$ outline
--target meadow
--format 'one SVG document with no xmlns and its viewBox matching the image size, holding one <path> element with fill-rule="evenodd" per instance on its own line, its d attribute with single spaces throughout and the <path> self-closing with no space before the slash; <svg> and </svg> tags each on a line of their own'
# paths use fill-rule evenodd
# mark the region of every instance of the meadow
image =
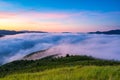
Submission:
<svg viewBox="0 0 120 80">
<path fill-rule="evenodd" d="M 42 59 L 33 61 L 34 60 L 29 61 L 25 60 L 16 61 L 0 66 L 0 80 L 119 80 L 120 78 L 120 63 L 119 61 L 109 60 L 103 60 L 94 58 L 90 56 L 72 56 L 66 55 L 66 57 L 64 57 L 52 58 L 55 56 L 50 56 Z"/>
<path fill-rule="evenodd" d="M 120 66 L 76 66 L 74 67 L 70 67 L 60 68 L 56 69 L 46 70 L 42 72 L 32 73 L 17 74 L 6 76 L 5 78 L 1 78 L 0 80 L 119 80 L 120 78 Z"/>
</svg>

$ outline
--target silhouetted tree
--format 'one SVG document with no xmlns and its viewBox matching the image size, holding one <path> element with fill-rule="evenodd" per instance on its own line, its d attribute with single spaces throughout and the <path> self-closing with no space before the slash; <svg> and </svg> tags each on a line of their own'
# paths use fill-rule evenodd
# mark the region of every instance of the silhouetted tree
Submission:
<svg viewBox="0 0 120 80">
<path fill-rule="evenodd" d="M 68 54 L 66 54 L 66 57 L 70 57 L 70 55 Z"/>
</svg>

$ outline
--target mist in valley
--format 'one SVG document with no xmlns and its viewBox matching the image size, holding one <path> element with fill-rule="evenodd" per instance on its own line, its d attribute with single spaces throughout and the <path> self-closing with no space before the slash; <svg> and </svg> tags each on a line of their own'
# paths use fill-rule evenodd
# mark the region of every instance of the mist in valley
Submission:
<svg viewBox="0 0 120 80">
<path fill-rule="evenodd" d="M 31 53 L 36 52 L 42 50 L 48 49 L 46 56 L 48 56 L 54 54 L 60 54 L 60 56 L 65 56 L 66 54 L 75 55 L 85 55 L 92 56 L 98 58 L 105 59 L 116 60 L 120 60 L 120 44 L 119 46 L 120 40 L 120 36 L 118 35 L 113 35 L 95 34 L 91 34 L 73 33 L 25 33 L 21 34 L 11 35 L 0 38 L 0 64 L 2 64 L 16 60 L 22 59 L 25 56 Z"/>
</svg>

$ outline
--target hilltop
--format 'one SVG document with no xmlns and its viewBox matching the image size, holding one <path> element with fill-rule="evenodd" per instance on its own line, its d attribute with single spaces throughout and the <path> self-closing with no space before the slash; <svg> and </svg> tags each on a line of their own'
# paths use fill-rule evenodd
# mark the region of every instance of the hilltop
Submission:
<svg viewBox="0 0 120 80">
<path fill-rule="evenodd" d="M 45 33 L 47 32 L 39 31 L 20 31 L 8 30 L 0 30 L 0 37 L 7 35 L 12 35 L 24 33 Z"/>
<path fill-rule="evenodd" d="M 52 55 L 38 60 L 24 60 L 14 61 L 1 66 L 0 69 L 0 77 L 5 77 L 9 75 L 28 73 L 32 73 L 41 72 L 48 70 L 67 67 L 83 66 L 113 66 L 120 65 L 120 62 L 116 61 L 108 60 L 104 60 L 98 59 L 88 56 L 71 56 L 68 54 L 67 53 L 66 57 L 60 57 L 56 58 Z"/>
<path fill-rule="evenodd" d="M 120 29 L 117 29 L 115 30 L 103 31 L 89 32 L 91 34 L 103 34 L 114 35 L 112 34 L 120 35 Z"/>
</svg>

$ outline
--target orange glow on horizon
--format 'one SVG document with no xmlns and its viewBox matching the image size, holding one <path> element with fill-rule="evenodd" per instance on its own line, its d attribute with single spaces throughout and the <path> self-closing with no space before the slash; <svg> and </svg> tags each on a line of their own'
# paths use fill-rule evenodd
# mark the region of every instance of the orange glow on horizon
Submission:
<svg viewBox="0 0 120 80">
<path fill-rule="evenodd" d="M 71 13 L 64 13 L 60 12 L 62 13 L 48 12 L 50 13 L 46 12 L 34 12 L 30 11 L 32 12 L 15 12 L 17 13 L 11 12 L 0 12 L 0 29 L 7 30 L 14 30 L 19 31 L 23 30 L 38 31 L 56 32 L 87 32 L 99 30 L 105 30 L 110 29 L 111 24 L 112 25 L 114 24 L 111 23 L 107 24 L 104 22 L 102 23 L 101 21 L 104 21 L 104 16 L 111 17 L 107 15 L 101 15 L 89 12 L 85 12 Z M 90 19 L 88 15 L 89 14 L 91 14 L 95 16 L 93 17 L 90 16 Z M 99 22 L 97 23 L 97 19 L 98 21 L 100 20 L 100 24 Z M 104 27 L 106 26 L 110 26 L 108 27 Z M 114 27 L 111 27 L 111 28 L 112 29 Z M 96 23 L 93 22 L 96 21 Z"/>
<path fill-rule="evenodd" d="M 5 13 L 0 13 L 1 17 L 0 15 L 0 29 L 9 30 L 14 30 L 19 31 L 23 30 L 38 31 L 56 32 L 73 32 L 80 31 L 80 29 L 76 29 L 71 21 L 72 20 L 68 20 L 65 18 L 67 18 L 72 15 L 67 14 L 53 13 L 48 14 L 48 13 L 43 14 L 35 12 L 25 13 L 19 15 L 18 13 L 14 14 L 16 13 L 7 13 L 3 12 Z M 67 24 L 63 21 L 65 20 L 69 22 Z M 35 16 L 32 16 L 33 15 Z"/>
</svg>

